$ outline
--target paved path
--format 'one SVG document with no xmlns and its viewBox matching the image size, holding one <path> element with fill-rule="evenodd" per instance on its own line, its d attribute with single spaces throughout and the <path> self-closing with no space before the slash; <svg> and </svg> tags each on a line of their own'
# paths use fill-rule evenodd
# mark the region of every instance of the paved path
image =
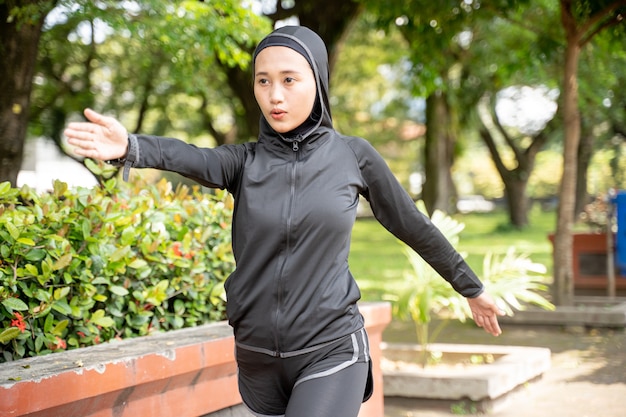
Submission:
<svg viewBox="0 0 626 417">
<path fill-rule="evenodd" d="M 488 416 L 495 417 L 626 417 L 626 331 L 622 329 L 588 329 L 581 327 L 564 328 L 560 326 L 531 326 L 508 324 L 503 327 L 504 334 L 497 338 L 493 338 L 471 324 L 451 323 L 435 341 L 445 343 L 472 343 L 546 347 L 552 349 L 552 368 L 539 380 L 521 388 Z M 385 417 L 436 417 L 457 416 L 470 411 L 461 407 L 451 410 L 450 404 L 445 404 L 422 401 L 409 404 L 405 402 L 386 401 Z M 414 342 L 411 324 L 393 322 L 385 332 L 383 339 L 389 342 Z"/>
</svg>

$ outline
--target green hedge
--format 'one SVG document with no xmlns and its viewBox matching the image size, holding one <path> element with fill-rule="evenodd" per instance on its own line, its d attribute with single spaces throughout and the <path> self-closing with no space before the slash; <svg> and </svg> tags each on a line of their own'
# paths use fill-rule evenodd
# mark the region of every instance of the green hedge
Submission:
<svg viewBox="0 0 626 417">
<path fill-rule="evenodd" d="M 170 182 L 162 181 L 155 185 L 118 185 L 116 179 L 109 179 L 100 188 L 68 190 L 66 183 L 56 182 L 51 193 L 38 194 L 28 187 L 12 188 L 8 182 L 0 184 L 0 353 L 0 362 L 101 343 L 114 338 L 126 338 L 197 325 L 223 319 L 225 310 L 224 281 L 234 267 L 231 245 L 230 224 L 232 201 L 225 192 L 203 193 L 199 188 L 179 187 L 173 191 Z"/>
</svg>

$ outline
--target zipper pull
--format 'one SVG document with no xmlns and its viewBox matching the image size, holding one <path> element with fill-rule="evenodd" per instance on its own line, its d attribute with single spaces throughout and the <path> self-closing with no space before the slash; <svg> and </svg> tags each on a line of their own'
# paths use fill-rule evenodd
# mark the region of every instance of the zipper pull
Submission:
<svg viewBox="0 0 626 417">
<path fill-rule="evenodd" d="M 292 148 L 294 152 L 297 152 L 299 150 L 299 146 L 297 141 L 294 140 L 292 143 Z"/>
</svg>

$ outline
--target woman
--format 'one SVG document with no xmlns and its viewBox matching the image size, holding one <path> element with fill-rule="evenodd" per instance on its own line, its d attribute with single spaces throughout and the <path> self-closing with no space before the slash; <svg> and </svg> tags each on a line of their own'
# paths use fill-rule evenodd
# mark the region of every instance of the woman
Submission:
<svg viewBox="0 0 626 417">
<path fill-rule="evenodd" d="M 501 312 L 485 291 L 480 281 L 446 239 L 417 208 L 375 149 L 362 138 L 345 136 L 333 129 L 329 101 L 328 51 L 319 36 L 305 27 L 293 26 L 278 29 L 262 40 L 254 52 L 254 93 L 262 113 L 258 142 L 223 146 L 210 149 L 196 147 L 175 139 L 129 134 L 119 122 L 88 109 L 84 114 L 90 122 L 70 124 L 65 133 L 79 155 L 123 165 L 125 179 L 130 167 L 148 167 L 177 172 L 205 186 L 226 189 L 234 195 L 233 241 L 236 269 L 226 282 L 228 320 L 234 330 L 240 390 L 244 402 L 255 416 L 326 417 L 357 416 L 361 402 L 370 397 L 372 389 L 368 344 L 362 317 L 358 310 L 359 290 L 348 268 L 349 243 L 360 194 L 366 198 L 379 222 L 423 257 L 459 292 L 467 297 L 475 322 L 494 336 L 501 333 L 497 318 Z"/>
</svg>

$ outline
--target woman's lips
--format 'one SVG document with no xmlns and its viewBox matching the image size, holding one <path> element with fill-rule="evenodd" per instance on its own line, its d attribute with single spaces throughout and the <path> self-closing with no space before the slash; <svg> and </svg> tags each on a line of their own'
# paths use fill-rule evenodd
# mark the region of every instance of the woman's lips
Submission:
<svg viewBox="0 0 626 417">
<path fill-rule="evenodd" d="M 281 120 L 286 114 L 287 113 L 283 110 L 279 109 L 273 109 L 270 114 L 273 119 L 277 120 Z"/>
</svg>

